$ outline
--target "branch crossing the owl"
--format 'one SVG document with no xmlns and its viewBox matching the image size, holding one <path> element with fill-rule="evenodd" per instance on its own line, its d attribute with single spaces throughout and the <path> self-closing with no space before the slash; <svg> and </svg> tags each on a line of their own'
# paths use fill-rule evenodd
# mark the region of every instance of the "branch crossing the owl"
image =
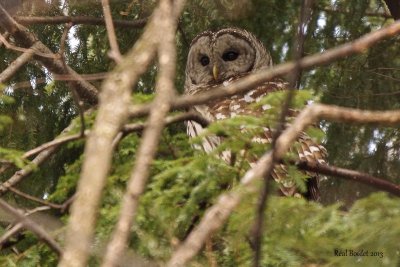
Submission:
<svg viewBox="0 0 400 267">
<path fill-rule="evenodd" d="M 248 31 L 236 28 L 227 28 L 217 31 L 206 31 L 199 34 L 192 41 L 187 59 L 185 83 L 185 94 L 193 95 L 214 89 L 222 85 L 226 86 L 247 75 L 268 68 L 272 66 L 271 56 L 260 40 Z M 206 104 L 193 106 L 192 109 L 200 114 L 211 122 L 242 116 L 262 117 L 265 112 L 269 109 L 268 105 L 262 105 L 255 109 L 254 104 L 258 102 L 264 97 L 273 92 L 286 90 L 288 85 L 284 80 L 277 78 L 264 83 L 245 93 L 212 101 Z M 327 155 L 326 149 L 319 144 L 314 142 L 306 133 L 302 133 L 298 141 L 299 145 L 294 149 L 298 156 L 298 160 L 317 162 L 323 164 Z M 286 196 L 299 196 L 299 190 L 293 181 L 288 175 L 287 167 L 282 164 L 276 164 L 272 176 L 279 185 L 280 192 Z M 309 177 L 307 181 L 307 191 L 302 194 L 307 198 L 313 200 L 319 200 L 319 175 L 312 173 L 307 173 Z M 214 135 L 204 137 L 201 145 L 196 147 L 210 153 L 215 150 L 223 141 L 223 137 Z M 267 144 L 271 143 L 274 129 L 266 124 L 262 133 L 253 137 L 252 141 L 256 143 Z M 187 121 L 187 132 L 190 138 L 200 135 L 204 130 L 202 126 L 193 121 Z M 230 151 L 224 151 L 218 155 L 229 164 L 233 160 Z M 254 156 L 249 156 L 249 165 L 252 166 L 258 159 Z M 246 125 L 242 125 L 238 131 L 246 132 Z M 291 113 L 296 114 L 296 110 Z"/>
</svg>

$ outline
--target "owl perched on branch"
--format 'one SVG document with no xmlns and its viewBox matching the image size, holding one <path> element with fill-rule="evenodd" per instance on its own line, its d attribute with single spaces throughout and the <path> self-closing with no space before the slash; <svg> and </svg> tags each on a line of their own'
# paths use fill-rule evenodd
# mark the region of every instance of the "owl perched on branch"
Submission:
<svg viewBox="0 0 400 267">
<path fill-rule="evenodd" d="M 226 28 L 215 32 L 209 31 L 202 32 L 193 39 L 188 56 L 186 68 L 185 94 L 194 95 L 208 90 L 212 90 L 221 84 L 225 86 L 246 75 L 272 66 L 272 61 L 270 55 L 261 42 L 252 34 L 244 30 L 235 28 Z M 194 106 L 194 110 L 211 121 L 221 120 L 234 117 L 238 115 L 247 115 L 261 117 L 268 107 L 262 106 L 256 108 L 252 105 L 271 92 L 285 90 L 288 84 L 280 79 L 274 79 L 252 89 L 246 93 L 211 101 L 207 104 Z M 296 149 L 300 160 L 315 161 L 323 163 L 326 156 L 325 148 L 313 142 L 304 132 L 299 139 L 299 145 Z M 277 164 L 272 174 L 283 195 L 292 196 L 298 194 L 298 189 L 287 174 L 287 169 L 283 164 Z M 307 179 L 307 191 L 304 195 L 307 199 L 319 200 L 319 177 L 315 174 L 309 174 L 311 178 Z M 206 136 L 201 146 L 205 152 L 210 153 L 222 142 L 223 137 L 215 136 Z M 272 132 L 270 125 L 263 128 L 263 133 L 254 137 L 252 141 L 264 144 L 272 142 Z M 203 130 L 201 125 L 193 121 L 187 121 L 187 132 L 190 137 L 198 136 Z M 229 164 L 232 156 L 228 150 L 219 155 Z M 253 158 L 249 163 L 251 165 L 257 160 Z M 237 131 L 245 131 L 243 127 Z"/>
</svg>

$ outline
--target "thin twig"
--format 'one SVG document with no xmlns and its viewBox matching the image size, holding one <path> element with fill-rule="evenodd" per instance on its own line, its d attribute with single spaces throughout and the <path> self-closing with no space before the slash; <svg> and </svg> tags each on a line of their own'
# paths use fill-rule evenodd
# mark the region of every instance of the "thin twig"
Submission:
<svg viewBox="0 0 400 267">
<path fill-rule="evenodd" d="M 47 24 L 47 25 L 56 24 L 73 23 L 74 25 L 78 24 L 93 25 L 104 25 L 106 24 L 104 19 L 95 17 L 83 16 L 76 16 L 72 17 L 68 16 L 41 17 L 31 17 L 18 16 L 14 17 L 17 22 L 24 25 Z M 147 22 L 147 18 L 143 19 L 139 19 L 131 21 L 127 20 L 113 20 L 113 24 L 117 27 L 126 28 L 137 28 L 139 29 L 144 27 Z"/>
<path fill-rule="evenodd" d="M 73 134 L 75 135 L 71 135 L 62 137 L 58 137 L 55 139 L 49 142 L 43 144 L 35 148 L 24 153 L 23 158 L 26 159 L 30 157 L 48 149 L 52 147 L 61 145 L 65 143 L 81 139 L 83 136 L 80 134 Z M 85 136 L 90 132 L 86 130 L 85 135 Z"/>
<path fill-rule="evenodd" d="M 68 81 L 69 86 L 71 91 L 72 98 L 79 111 L 80 123 L 81 121 L 80 136 L 84 137 L 85 133 L 85 129 L 86 127 L 84 113 L 85 109 L 83 101 L 81 101 L 79 94 L 77 90 L 72 81 Z M 65 46 L 68 33 L 72 26 L 73 26 L 72 23 L 67 23 L 65 26 L 61 39 L 60 44 L 60 48 L 58 53 L 65 68 L 68 69 L 64 53 L 65 51 Z M 82 79 L 82 77 L 80 77 L 76 74 L 72 72 L 72 76 L 77 80 Z"/>
<path fill-rule="evenodd" d="M 65 75 L 53 74 L 53 78 L 54 80 L 63 81 L 78 81 L 83 80 L 87 81 L 94 80 L 101 80 L 105 79 L 108 75 L 110 73 L 103 72 L 102 73 L 86 74 L 79 74 L 79 77 L 73 74 L 69 75 Z M 26 88 L 31 88 L 32 86 L 31 82 L 29 81 L 22 81 L 24 82 L 19 82 L 10 84 L 9 86 L 11 86 L 13 90 L 16 90 Z M 45 78 L 37 78 L 36 81 L 36 85 L 43 84 L 47 83 L 49 81 Z"/>
<path fill-rule="evenodd" d="M 102 0 L 102 4 L 104 17 L 108 36 L 109 41 L 111 50 L 109 53 L 110 58 L 117 62 L 117 63 L 121 61 L 121 55 L 118 44 L 116 36 L 112 17 L 109 0 Z"/>
<path fill-rule="evenodd" d="M 58 244 L 44 229 L 32 220 L 27 217 L 19 211 L 10 205 L 6 202 L 4 200 L 0 199 L 0 208 L 2 209 L 11 215 L 24 225 L 25 228 L 33 232 L 40 239 L 48 245 L 58 256 L 62 255 L 62 250 L 60 246 Z"/>
<path fill-rule="evenodd" d="M 164 119 L 170 108 L 170 104 L 176 93 L 174 83 L 176 60 L 175 33 L 177 25 L 177 17 L 183 6 L 183 1 L 176 1 L 173 3 L 168 0 L 161 0 L 159 6 L 157 13 L 157 26 L 163 34 L 163 41 L 158 43 L 158 63 L 160 71 L 157 78 L 156 89 L 156 94 L 154 102 L 158 108 L 151 110 L 147 126 L 144 131 L 141 143 L 138 149 L 136 162 L 130 178 L 128 182 L 127 191 L 123 197 L 120 216 L 110 242 L 107 246 L 106 254 L 102 266 L 105 267 L 118 266 L 118 263 L 122 256 L 128 240 L 131 227 L 137 211 L 139 198 L 144 191 L 150 171 L 150 166 L 156 153 L 162 131 L 164 127 Z"/>
<path fill-rule="evenodd" d="M 38 45 L 34 44 L 31 48 L 26 51 L 11 63 L 0 75 L 0 83 L 4 83 L 11 79 L 16 72 L 23 66 L 28 62 L 31 60 L 35 53 L 35 51 Z"/>
<path fill-rule="evenodd" d="M 15 236 L 23 230 L 24 228 L 23 224 L 20 222 L 15 224 L 3 234 L 0 238 L 0 249 L 7 245 L 8 242 L 9 244 L 9 239 L 10 239 Z M 29 216 L 37 212 L 48 210 L 51 209 L 47 206 L 43 206 L 45 207 L 38 207 L 32 210 L 30 210 L 24 213 L 25 216 Z"/>
<path fill-rule="evenodd" d="M 64 64 L 66 64 L 65 55 L 64 57 L 65 49 L 66 39 L 67 39 L 69 31 L 73 25 L 71 24 L 73 23 L 66 23 L 64 28 L 63 33 L 60 40 L 60 47 L 58 53 L 62 60 L 63 60 Z"/>
<path fill-rule="evenodd" d="M 101 73 L 85 74 L 79 74 L 80 78 L 87 81 L 94 80 L 102 80 L 106 78 L 110 74 L 107 72 L 99 72 Z M 54 80 L 65 81 L 77 81 L 76 77 L 72 75 L 66 74 L 53 74 L 53 75 Z"/>
<path fill-rule="evenodd" d="M 24 153 L 22 157 L 24 160 L 47 149 L 53 146 L 58 146 L 69 142 L 78 140 L 84 138 L 88 136 L 91 130 L 86 130 L 83 137 L 81 134 L 76 134 L 62 137 L 58 137 L 51 141 L 43 144 L 35 148 Z M 164 123 L 167 125 L 183 121 L 191 120 L 197 122 L 203 127 L 207 127 L 210 123 L 206 118 L 197 113 L 192 111 L 182 113 L 175 115 L 169 116 L 166 118 Z M 124 136 L 130 133 L 140 131 L 146 127 L 146 123 L 130 123 L 132 124 L 127 124 L 122 127 L 121 131 Z"/>
<path fill-rule="evenodd" d="M 25 193 L 15 188 L 11 187 L 9 187 L 9 191 L 10 191 L 19 196 L 32 201 L 49 207 L 55 209 L 63 209 L 65 205 L 61 204 L 57 204 L 49 202 L 39 198 L 33 196 Z"/>
<path fill-rule="evenodd" d="M 32 53 L 41 57 L 49 58 L 53 58 L 53 60 L 56 56 L 54 54 L 50 53 L 44 53 L 38 50 L 33 50 L 30 48 L 25 48 L 14 45 L 10 43 L 0 34 L 0 40 L 5 47 L 11 50 L 24 53 Z M 33 43 L 31 47 L 35 45 Z M 36 46 L 38 46 L 39 47 L 37 43 Z"/>
<path fill-rule="evenodd" d="M 60 137 L 60 138 L 44 144 L 34 149 L 27 152 L 23 155 L 23 158 L 27 158 L 36 154 L 40 153 L 31 161 L 32 162 L 20 170 L 16 171 L 9 179 L 2 183 L 0 183 L 0 196 L 7 192 L 9 187 L 13 187 L 25 178 L 35 171 L 35 167 L 39 166 L 43 163 L 56 152 L 60 145 L 67 142 L 81 138 L 78 136 L 69 136 L 65 137 Z M 61 134 L 65 134 L 72 130 L 72 124 L 63 130 Z M 1 168 L 0 173 L 6 170 L 8 168 Z"/>
<path fill-rule="evenodd" d="M 324 164 L 320 164 L 316 162 L 311 162 L 301 161 L 295 164 L 299 170 L 310 171 L 316 173 L 333 176 L 365 184 L 377 189 L 387 192 L 400 197 L 400 185 L 395 184 L 383 179 L 375 177 L 366 173 L 361 172 Z"/>
<path fill-rule="evenodd" d="M 9 188 L 9 187 L 14 186 L 35 171 L 35 166 L 38 166 L 45 162 L 57 149 L 59 145 L 55 145 L 43 151 L 34 158 L 31 162 L 31 163 L 16 172 L 6 181 L 0 184 L 0 196 L 7 192 Z"/>
<path fill-rule="evenodd" d="M 192 111 L 187 112 L 175 115 L 169 116 L 166 118 L 164 124 L 167 125 L 178 122 L 191 120 L 196 122 L 200 124 L 203 128 L 206 128 L 210 123 L 210 121 L 196 112 Z M 141 130 L 142 130 L 146 127 L 146 123 L 134 123 L 132 124 L 127 124 L 123 126 L 122 131 L 124 135 Z"/>
<path fill-rule="evenodd" d="M 38 40 L 34 34 L 30 32 L 24 27 L 16 22 L 6 11 L 0 3 L 0 27 L 11 33 L 16 42 L 16 44 L 26 49 L 34 45 L 38 48 L 35 51 L 35 59 L 36 59 L 51 72 L 55 74 L 66 74 L 79 76 L 76 72 L 69 67 L 65 67 L 61 60 L 51 50 Z M 98 92 L 96 88 L 82 78 L 77 79 L 79 80 L 73 82 L 75 87 L 81 98 L 88 102 L 90 104 L 96 104 L 98 99 L 97 98 Z M 41 55 L 51 55 L 51 57 L 45 57 Z"/>
</svg>

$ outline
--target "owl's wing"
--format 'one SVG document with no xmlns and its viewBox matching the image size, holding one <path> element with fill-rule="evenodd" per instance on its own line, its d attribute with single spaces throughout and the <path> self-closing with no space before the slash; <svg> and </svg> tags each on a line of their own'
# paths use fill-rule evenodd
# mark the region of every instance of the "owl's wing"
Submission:
<svg viewBox="0 0 400 267">
<path fill-rule="evenodd" d="M 250 105 L 259 101 L 270 92 L 286 90 L 287 83 L 279 79 L 267 82 L 244 94 L 237 95 L 219 100 L 213 101 L 206 105 L 196 106 L 193 108 L 202 115 L 211 121 L 221 120 L 234 117 L 238 115 L 262 116 L 266 109 L 271 108 L 267 106 L 263 106 L 257 109 Z M 302 133 L 298 141 L 300 145 L 296 149 L 299 159 L 309 161 L 323 163 L 327 153 L 324 147 L 314 142 L 306 133 Z M 279 183 L 281 192 L 285 195 L 290 196 L 296 195 L 298 191 L 293 181 L 287 177 L 287 169 L 282 163 L 275 166 L 272 176 Z M 305 195 L 308 199 L 319 200 L 319 191 L 318 187 L 319 181 L 319 177 L 315 174 L 309 173 L 311 178 L 307 180 L 308 191 Z M 208 153 L 215 149 L 221 143 L 222 139 L 216 136 L 207 136 L 202 145 L 202 149 Z M 259 143 L 271 143 L 272 139 L 272 130 L 268 127 L 263 127 L 264 131 L 262 135 L 254 136 L 253 141 Z M 203 130 L 201 126 L 195 122 L 189 121 L 187 124 L 188 135 L 192 137 L 197 136 Z M 229 164 L 231 160 L 231 156 L 229 151 L 225 151 L 221 156 Z M 257 159 L 253 158 L 249 163 L 252 166 Z"/>
</svg>

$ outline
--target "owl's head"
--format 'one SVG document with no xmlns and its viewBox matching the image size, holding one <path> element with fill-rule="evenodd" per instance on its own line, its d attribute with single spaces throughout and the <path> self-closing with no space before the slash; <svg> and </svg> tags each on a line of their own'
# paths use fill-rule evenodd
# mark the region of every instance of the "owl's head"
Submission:
<svg viewBox="0 0 400 267">
<path fill-rule="evenodd" d="M 272 65 L 271 57 L 261 42 L 252 34 L 245 30 L 234 28 L 226 28 L 215 32 L 207 31 L 201 33 L 193 39 L 187 59 L 186 72 L 185 91 L 188 92 L 191 88 L 196 87 L 217 84 L 221 83 L 228 79 L 261 69 Z"/>
</svg>

